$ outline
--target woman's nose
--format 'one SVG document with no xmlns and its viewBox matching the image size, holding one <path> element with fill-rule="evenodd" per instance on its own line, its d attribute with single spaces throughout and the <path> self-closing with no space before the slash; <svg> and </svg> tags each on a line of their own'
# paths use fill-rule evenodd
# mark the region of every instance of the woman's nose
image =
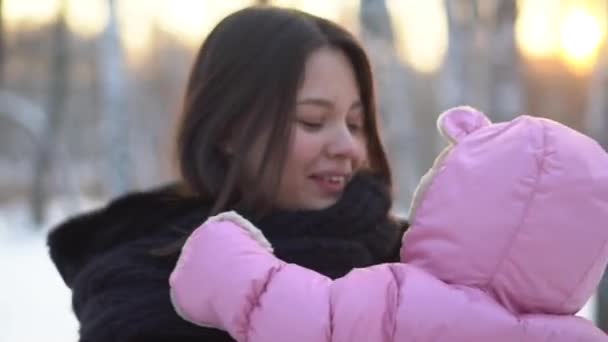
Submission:
<svg viewBox="0 0 608 342">
<path fill-rule="evenodd" d="M 355 137 L 347 125 L 342 125 L 344 126 L 337 127 L 330 140 L 327 147 L 328 153 L 331 157 L 340 157 L 349 158 L 356 157 L 358 147 L 357 145 L 357 141 Z"/>
</svg>

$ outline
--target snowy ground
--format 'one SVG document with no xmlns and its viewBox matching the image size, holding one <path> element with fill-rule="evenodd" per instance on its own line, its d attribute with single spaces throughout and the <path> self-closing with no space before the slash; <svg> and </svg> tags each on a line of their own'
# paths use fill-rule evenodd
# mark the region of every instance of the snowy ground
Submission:
<svg viewBox="0 0 608 342">
<path fill-rule="evenodd" d="M 41 228 L 35 228 L 28 220 L 24 206 L 17 204 L 0 206 L 0 273 L 2 277 L 0 283 L 0 342 L 31 342 L 35 341 L 62 342 L 78 341 L 77 322 L 71 310 L 70 293 L 51 262 L 45 242 L 46 230 L 53 224 L 63 219 L 67 206 L 57 201 L 49 210 L 49 221 Z M 90 208 L 96 204 L 87 200 L 81 207 Z"/>
<path fill-rule="evenodd" d="M 2 277 L 0 284 L 0 342 L 30 342 L 34 341 L 57 342 L 77 341 L 77 323 L 71 311 L 69 291 L 56 271 L 49 258 L 44 239 L 46 228 L 63 219 L 67 207 L 58 201 L 51 206 L 49 222 L 40 230 L 36 231 L 28 221 L 25 209 L 21 204 L 0 206 L 0 273 Z M 80 208 L 89 208 L 97 206 L 99 201 L 81 201 Z M 587 305 L 580 314 L 586 317 L 592 317 L 593 305 Z"/>
</svg>

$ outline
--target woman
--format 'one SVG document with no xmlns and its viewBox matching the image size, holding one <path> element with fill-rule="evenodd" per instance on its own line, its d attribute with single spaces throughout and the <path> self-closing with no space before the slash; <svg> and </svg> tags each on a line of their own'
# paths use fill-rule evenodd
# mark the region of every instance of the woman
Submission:
<svg viewBox="0 0 608 342">
<path fill-rule="evenodd" d="M 251 7 L 228 16 L 211 32 L 196 57 L 185 96 L 182 121 L 177 141 L 177 153 L 182 179 L 178 184 L 143 193 L 130 194 L 112 202 L 105 208 L 73 219 L 61 225 L 49 235 L 50 254 L 66 284 L 73 290 L 73 309 L 80 323 L 80 341 L 233 341 L 225 332 L 193 325 L 181 319 L 172 307 L 169 296 L 168 278 L 175 264 L 185 237 L 211 215 L 233 208 L 262 229 L 281 259 L 312 269 L 332 278 L 343 276 L 354 268 L 398 260 L 400 240 L 407 225 L 391 216 L 391 181 L 389 165 L 378 133 L 372 76 L 368 59 L 363 49 L 349 33 L 333 23 L 298 11 L 265 7 Z"/>
</svg>

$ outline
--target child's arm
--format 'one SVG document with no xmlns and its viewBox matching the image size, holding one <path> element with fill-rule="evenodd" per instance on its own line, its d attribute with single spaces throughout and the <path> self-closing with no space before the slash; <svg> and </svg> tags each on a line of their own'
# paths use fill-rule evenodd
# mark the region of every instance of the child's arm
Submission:
<svg viewBox="0 0 608 342">
<path fill-rule="evenodd" d="M 270 252 L 271 248 L 259 230 L 243 219 L 229 215 L 212 219 L 196 230 L 188 240 L 170 280 L 173 305 L 183 318 L 196 324 L 226 330 L 238 341 L 308 341 L 513 341 L 576 341 L 582 336 L 588 341 L 607 341 L 604 336 L 588 322 L 572 317 L 543 316 L 515 317 L 480 290 L 445 284 L 428 273 L 406 264 L 385 264 L 354 270 L 344 277 L 334 281 L 313 271 L 280 261 Z"/>
</svg>

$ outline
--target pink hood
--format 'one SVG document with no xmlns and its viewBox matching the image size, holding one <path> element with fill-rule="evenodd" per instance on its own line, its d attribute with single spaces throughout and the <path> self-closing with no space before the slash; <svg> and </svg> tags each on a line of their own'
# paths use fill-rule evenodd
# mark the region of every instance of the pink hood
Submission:
<svg viewBox="0 0 608 342">
<path fill-rule="evenodd" d="M 439 122 L 442 131 L 454 144 L 445 157 L 433 169 L 434 176 L 425 189 L 418 193 L 409 231 L 404 238 L 403 261 L 421 268 L 450 284 L 459 284 L 480 288 L 494 295 L 504 305 L 515 313 L 541 313 L 571 314 L 579 311 L 592 294 L 606 266 L 608 255 L 608 157 L 601 147 L 591 139 L 551 120 L 522 116 L 511 122 L 491 125 L 484 115 L 470 108 L 457 108 L 441 116 Z"/>
</svg>

